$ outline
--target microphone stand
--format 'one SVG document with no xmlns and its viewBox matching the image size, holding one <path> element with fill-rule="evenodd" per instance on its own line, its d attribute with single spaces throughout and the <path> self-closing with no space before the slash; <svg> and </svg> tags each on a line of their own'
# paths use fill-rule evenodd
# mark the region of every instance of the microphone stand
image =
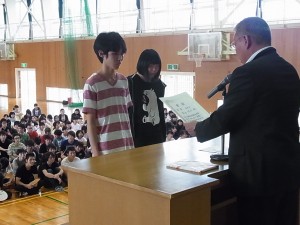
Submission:
<svg viewBox="0 0 300 225">
<path fill-rule="evenodd" d="M 221 154 L 213 154 L 210 156 L 211 160 L 220 161 L 228 161 L 229 158 L 228 155 L 225 155 L 225 134 L 221 135 Z M 223 99 L 223 101 L 225 97 L 227 92 L 226 91 L 226 86 L 225 86 L 222 93 Z"/>
</svg>

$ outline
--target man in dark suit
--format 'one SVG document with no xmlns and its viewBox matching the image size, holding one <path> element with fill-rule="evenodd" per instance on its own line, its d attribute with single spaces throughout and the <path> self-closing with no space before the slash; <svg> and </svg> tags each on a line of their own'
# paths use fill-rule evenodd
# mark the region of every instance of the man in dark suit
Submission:
<svg viewBox="0 0 300 225">
<path fill-rule="evenodd" d="M 237 206 L 240 225 L 296 225 L 297 221 L 300 179 L 300 155 L 298 118 L 300 102 L 300 83 L 298 74 L 294 67 L 278 55 L 275 48 L 271 47 L 271 34 L 268 24 L 262 19 L 255 16 L 242 20 L 235 28 L 234 40 L 232 44 L 236 49 L 236 53 L 243 65 L 234 70 L 231 77 L 228 93 L 224 100 L 224 104 L 211 114 L 209 118 L 196 124 L 195 130 L 198 141 L 203 142 L 215 138 L 230 131 L 229 158 L 229 169 L 232 187 L 237 196 Z"/>
</svg>

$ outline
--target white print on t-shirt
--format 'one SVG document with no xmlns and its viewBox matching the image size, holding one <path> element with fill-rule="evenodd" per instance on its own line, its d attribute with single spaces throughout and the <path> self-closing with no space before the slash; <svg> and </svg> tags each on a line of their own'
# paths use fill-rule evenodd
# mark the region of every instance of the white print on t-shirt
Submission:
<svg viewBox="0 0 300 225">
<path fill-rule="evenodd" d="M 146 116 L 143 117 L 143 123 L 151 122 L 153 125 L 159 124 L 160 120 L 158 107 L 157 102 L 157 98 L 156 94 L 153 89 L 149 89 L 151 90 L 144 90 L 143 95 L 144 93 L 143 100 L 144 100 L 143 109 L 144 111 L 148 112 L 148 117 Z"/>
</svg>

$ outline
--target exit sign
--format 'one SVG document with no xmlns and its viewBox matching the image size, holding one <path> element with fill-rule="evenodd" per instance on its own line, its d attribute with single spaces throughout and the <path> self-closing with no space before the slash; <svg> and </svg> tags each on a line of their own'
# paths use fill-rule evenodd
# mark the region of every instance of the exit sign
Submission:
<svg viewBox="0 0 300 225">
<path fill-rule="evenodd" d="M 169 70 L 174 71 L 179 70 L 179 64 L 167 64 L 167 70 Z"/>
<path fill-rule="evenodd" d="M 21 67 L 23 68 L 27 68 L 27 63 L 21 63 Z"/>
</svg>

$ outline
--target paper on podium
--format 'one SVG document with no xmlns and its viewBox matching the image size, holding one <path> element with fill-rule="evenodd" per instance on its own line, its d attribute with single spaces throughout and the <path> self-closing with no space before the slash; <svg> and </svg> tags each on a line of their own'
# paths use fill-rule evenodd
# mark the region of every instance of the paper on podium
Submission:
<svg viewBox="0 0 300 225">
<path fill-rule="evenodd" d="M 186 172 L 199 174 L 203 174 L 204 173 L 218 168 L 218 165 L 206 162 L 194 161 L 190 161 L 185 160 L 181 161 L 177 161 L 167 165 L 167 168 L 181 171 Z"/>
<path fill-rule="evenodd" d="M 201 121 L 209 117 L 209 113 L 195 100 L 188 94 L 188 93 L 184 92 L 183 93 L 169 97 L 160 98 L 161 101 L 165 104 L 180 118 L 186 123 L 193 121 Z"/>
</svg>

